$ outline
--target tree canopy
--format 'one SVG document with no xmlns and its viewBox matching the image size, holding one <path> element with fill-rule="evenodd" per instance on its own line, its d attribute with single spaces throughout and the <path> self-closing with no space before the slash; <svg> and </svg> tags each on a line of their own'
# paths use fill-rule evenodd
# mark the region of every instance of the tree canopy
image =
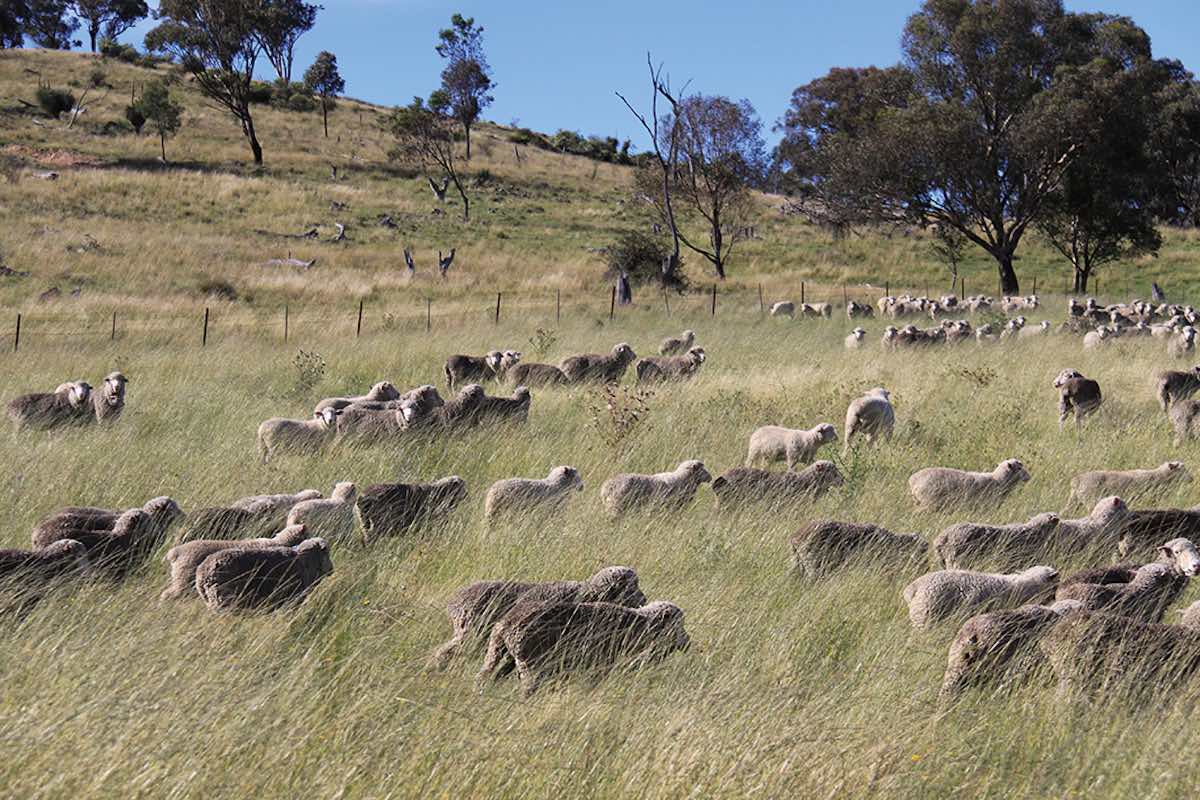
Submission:
<svg viewBox="0 0 1200 800">
<path fill-rule="evenodd" d="M 324 133 L 328 138 L 328 110 L 333 99 L 345 90 L 345 81 L 339 73 L 336 55 L 327 51 L 322 51 L 305 73 L 304 80 L 306 86 L 320 97 L 324 123 Z"/>
<path fill-rule="evenodd" d="M 441 86 L 429 97 L 429 106 L 436 111 L 451 115 L 463 127 L 466 140 L 466 158 L 470 160 L 471 146 L 471 128 L 494 99 L 490 92 L 495 88 L 490 67 L 483 49 L 483 27 L 476 25 L 473 18 L 456 13 L 451 17 L 451 27 L 441 30 L 435 50 L 447 63 L 441 74 Z"/>
</svg>

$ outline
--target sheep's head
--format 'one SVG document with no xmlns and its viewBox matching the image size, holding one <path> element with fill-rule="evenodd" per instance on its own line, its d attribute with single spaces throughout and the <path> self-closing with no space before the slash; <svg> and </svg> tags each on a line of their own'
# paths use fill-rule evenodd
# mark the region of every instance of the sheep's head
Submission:
<svg viewBox="0 0 1200 800">
<path fill-rule="evenodd" d="M 467 487 L 465 482 L 460 476 L 452 475 L 433 482 L 431 496 L 435 499 L 440 511 L 456 504 L 467 496 Z"/>
<path fill-rule="evenodd" d="M 825 443 L 836 441 L 838 437 L 835 426 L 828 423 L 820 423 L 814 430 L 820 442 Z"/>
<path fill-rule="evenodd" d="M 328 543 L 324 538 L 313 538 L 305 541 L 295 547 L 295 552 L 298 557 L 309 559 L 316 567 L 316 573 L 320 576 L 331 574 L 333 570 L 333 565 L 330 557 Z"/>
<path fill-rule="evenodd" d="M 367 394 L 365 399 L 376 401 L 387 401 L 396 400 L 401 397 L 400 393 L 393 383 L 386 381 L 375 383 Z"/>
<path fill-rule="evenodd" d="M 813 463 L 809 469 L 812 475 L 816 477 L 821 485 L 826 487 L 841 486 L 845 483 L 844 478 L 834 463 L 827 460 L 821 460 Z"/>
<path fill-rule="evenodd" d="M 74 408 L 79 408 L 85 405 L 91 397 L 92 387 L 86 381 L 78 381 L 71 384 L 68 390 L 68 402 Z"/>
<path fill-rule="evenodd" d="M 176 521 L 186 516 L 175 500 L 168 496 L 161 496 L 149 500 L 141 509 L 156 519 L 157 524 L 164 529 Z"/>
<path fill-rule="evenodd" d="M 1065 369 L 1054 379 L 1053 386 L 1056 388 L 1060 388 L 1066 384 L 1068 380 L 1085 377 L 1078 370 L 1072 369 Z"/>
<path fill-rule="evenodd" d="M 640 608 L 639 613 L 648 619 L 650 627 L 655 631 L 655 646 L 667 652 L 678 650 L 686 650 L 690 645 L 690 640 L 684 628 L 684 613 L 676 604 L 665 601 L 656 601 Z"/>
<path fill-rule="evenodd" d="M 1179 572 L 1190 577 L 1200 574 L 1200 552 L 1192 542 L 1185 538 L 1176 538 L 1159 547 L 1160 562 L 1170 563 Z"/>
<path fill-rule="evenodd" d="M 1027 582 L 1034 585 L 1049 588 L 1057 585 L 1059 577 L 1059 571 L 1052 566 L 1039 565 L 1025 570 L 1019 574 L 1022 579 Z"/>
<path fill-rule="evenodd" d="M 890 395 L 889 391 L 881 387 L 875 387 L 866 393 L 866 397 L 876 397 L 890 401 Z"/>
<path fill-rule="evenodd" d="M 529 404 L 531 398 L 531 394 L 529 388 L 525 386 L 520 386 L 515 389 L 511 399 Z"/>
<path fill-rule="evenodd" d="M 853 329 L 852 334 L 856 340 L 860 341 L 864 338 L 866 331 L 860 327 Z"/>
<path fill-rule="evenodd" d="M 588 589 L 584 593 L 589 601 L 609 602 L 637 609 L 646 603 L 646 598 L 639 586 L 638 577 L 633 568 L 614 566 L 602 569 L 586 581 Z"/>
<path fill-rule="evenodd" d="M 64 539 L 55 542 L 38 551 L 38 555 L 43 561 L 52 565 L 56 572 L 75 572 L 82 573 L 88 571 L 91 566 L 86 547 L 79 541 L 72 539 Z"/>
<path fill-rule="evenodd" d="M 696 335 L 693 330 L 688 329 L 684 331 L 682 337 L 685 342 L 689 345 L 695 340 Z"/>
<path fill-rule="evenodd" d="M 1058 527 L 1061 520 L 1058 514 L 1051 512 L 1047 512 L 1036 515 L 1029 520 L 1027 526 L 1040 530 L 1051 531 Z"/>
<path fill-rule="evenodd" d="M 630 363 L 636 359 L 636 355 L 631 346 L 627 343 L 620 343 L 613 348 L 613 356 L 619 361 L 626 364 Z"/>
<path fill-rule="evenodd" d="M 1192 482 L 1192 477 L 1183 462 L 1175 461 L 1170 462 L 1165 462 L 1160 469 L 1167 475 L 1170 479 L 1183 482 Z"/>
<path fill-rule="evenodd" d="M 551 481 L 559 485 L 575 487 L 576 491 L 582 492 L 584 487 L 583 481 L 581 475 L 574 467 L 563 465 L 552 469 L 548 477 Z"/>
<path fill-rule="evenodd" d="M 1115 523 L 1128 517 L 1131 513 L 1126 503 L 1120 498 L 1116 496 L 1109 496 L 1098 501 L 1091 512 L 1090 519 L 1107 524 Z"/>
<path fill-rule="evenodd" d="M 501 371 L 504 357 L 504 353 L 500 351 L 490 351 L 483 357 L 484 363 L 491 372 L 496 373 Z"/>
<path fill-rule="evenodd" d="M 119 400 L 124 398 L 126 385 L 129 381 L 121 372 L 117 371 L 111 373 L 104 378 L 104 392 L 106 396 L 115 400 Z"/>
<path fill-rule="evenodd" d="M 478 384 L 469 384 L 462 389 L 458 398 L 460 402 L 471 405 L 475 405 L 482 401 L 485 396 L 484 388 Z"/>
<path fill-rule="evenodd" d="M 683 462 L 679 465 L 678 470 L 693 481 L 698 484 L 709 482 L 713 479 L 701 460 L 689 460 Z"/>
<path fill-rule="evenodd" d="M 326 430 L 330 430 L 334 429 L 336 425 L 337 417 L 341 414 L 341 410 L 331 406 L 323 409 L 314 415 L 321 423 L 320 427 Z"/>
<path fill-rule="evenodd" d="M 706 354 L 704 348 L 700 347 L 694 347 L 688 350 L 688 355 L 695 364 L 702 364 L 706 359 Z"/>
<path fill-rule="evenodd" d="M 1008 483 L 1024 482 L 1030 480 L 1030 475 L 1023 463 L 1016 459 L 1008 459 L 1000 464 L 997 468 L 996 472 L 1002 480 Z"/>
</svg>

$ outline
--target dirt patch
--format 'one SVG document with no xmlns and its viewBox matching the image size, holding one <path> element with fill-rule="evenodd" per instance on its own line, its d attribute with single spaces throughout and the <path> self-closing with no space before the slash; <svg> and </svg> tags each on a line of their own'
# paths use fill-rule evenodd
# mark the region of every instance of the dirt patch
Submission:
<svg viewBox="0 0 1200 800">
<path fill-rule="evenodd" d="M 61 149 L 42 149 L 16 144 L 10 144 L 0 150 L 3 154 L 27 159 L 42 165 L 64 168 L 69 167 L 94 167 L 103 166 L 104 162 L 100 158 L 73 151 Z"/>
</svg>

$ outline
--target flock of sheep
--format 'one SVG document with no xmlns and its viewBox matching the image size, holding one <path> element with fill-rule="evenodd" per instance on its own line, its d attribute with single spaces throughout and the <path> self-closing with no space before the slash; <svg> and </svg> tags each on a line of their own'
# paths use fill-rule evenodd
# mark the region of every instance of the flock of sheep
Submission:
<svg viewBox="0 0 1200 800">
<path fill-rule="evenodd" d="M 1180 462 L 1170 462 L 1152 470 L 1086 472 L 1073 478 L 1067 508 L 1090 508 L 1088 515 L 1070 519 L 1049 511 L 1022 523 L 956 522 L 930 541 L 920 534 L 892 532 L 877 524 L 828 520 L 807 521 L 790 540 L 794 570 L 813 580 L 863 560 L 904 571 L 935 565 L 901 591 L 913 627 L 938 631 L 949 621 L 961 627 L 951 643 L 942 692 L 951 697 L 968 686 L 1021 675 L 1047 661 L 1065 690 L 1087 688 L 1130 668 L 1177 681 L 1200 667 L 1200 603 L 1187 610 L 1180 625 L 1162 625 L 1163 613 L 1200 569 L 1200 508 L 1133 510 L 1126 502 L 1150 498 L 1192 477 Z M 280 608 L 301 601 L 333 568 L 330 549 L 398 538 L 443 519 L 468 497 L 465 481 L 451 475 L 433 483 L 337 484 L 328 498 L 316 490 L 248 497 L 186 515 L 172 498 L 160 496 L 133 510 L 67 507 L 36 524 L 30 550 L 0 550 L 0 579 L 21 587 L 19 607 L 41 601 L 54 583 L 97 573 L 119 581 L 170 541 L 163 601 L 196 597 L 213 610 Z M 585 580 L 540 583 L 493 581 L 470 584 L 452 596 L 448 608 L 453 636 L 431 656 L 431 665 L 443 668 L 455 655 L 486 650 L 478 682 L 516 672 L 526 695 L 560 672 L 654 662 L 689 645 L 682 609 L 668 601 L 648 602 L 633 568 L 613 566 Z M 312 454 L 344 442 L 371 443 L 527 422 L 532 399 L 530 388 L 619 382 L 632 364 L 639 382 L 689 380 L 706 360 L 693 331 L 662 341 L 658 356 L 641 359 L 623 342 L 607 353 L 571 356 L 557 365 L 529 363 L 513 350 L 450 357 L 443 368 L 449 399 L 430 384 L 401 393 L 391 382 L 379 382 L 363 395 L 323 399 L 308 419 L 269 418 L 256 434 L 263 461 L 289 454 Z M 839 438 L 835 426 L 824 421 L 805 431 L 766 425 L 749 435 L 746 464 L 714 477 L 700 460 L 686 460 L 669 472 L 613 475 L 599 486 L 599 503 L 609 518 L 638 513 L 669 513 L 693 503 L 701 485 L 710 482 L 717 509 L 802 508 L 845 480 L 835 464 L 815 457 Z M 921 511 L 982 513 L 995 509 L 1032 477 L 1020 460 L 1008 459 L 986 473 L 936 467 L 919 470 L 908 479 L 912 502 Z M 124 407 L 126 378 L 113 372 L 97 394 L 82 380 L 11 401 L 7 412 L 17 427 L 47 428 L 115 419 Z M 585 488 L 579 470 L 563 464 L 543 478 L 511 477 L 493 483 L 484 495 L 484 517 L 490 523 L 507 516 L 554 515 Z M 1106 330 L 1170 330 L 1169 340 L 1186 337 L 1196 314 L 1190 307 L 1079 304 L 1072 300 L 1064 330 L 1079 331 L 1104 315 Z M 887 389 L 877 387 L 848 403 L 842 448 L 860 438 L 872 444 L 891 438 L 897 418 Z M 1200 365 L 1191 371 L 1162 373 L 1156 397 L 1183 438 L 1200 418 Z M 1079 424 L 1103 404 L 1099 383 L 1066 369 L 1055 380 L 1061 423 L 1073 414 Z M 900 298 L 881 299 L 878 312 L 894 318 L 985 310 L 994 304 L 989 298 Z M 889 346 L 970 338 L 970 322 L 959 318 L 929 330 L 889 327 L 883 339 Z M 1043 560 L 1065 554 L 1092 562 L 1088 569 L 1063 577 Z M 1009 315 L 1038 308 L 1038 298 L 1005 298 L 999 306 Z M 511 397 L 487 395 L 484 382 L 505 382 L 514 387 Z M 830 319 L 831 306 L 802 304 L 801 315 Z M 849 319 L 874 316 L 873 307 L 850 302 Z M 1017 315 L 1003 330 L 1023 336 L 1024 318 Z M 793 303 L 773 306 L 775 316 L 795 314 Z"/>
</svg>

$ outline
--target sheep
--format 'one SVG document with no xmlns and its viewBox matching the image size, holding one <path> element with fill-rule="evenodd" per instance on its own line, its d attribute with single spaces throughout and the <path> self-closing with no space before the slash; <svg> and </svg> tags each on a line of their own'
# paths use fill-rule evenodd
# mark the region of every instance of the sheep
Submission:
<svg viewBox="0 0 1200 800">
<path fill-rule="evenodd" d="M 748 503 L 769 508 L 775 506 L 800 502 L 814 502 L 833 487 L 844 485 L 844 479 L 837 467 L 831 461 L 818 461 L 802 471 L 775 473 L 753 468 L 734 468 L 723 473 L 712 482 L 717 508 L 725 510 L 736 509 Z"/>
<path fill-rule="evenodd" d="M 336 431 L 336 421 L 342 412 L 333 408 L 326 408 L 309 420 L 299 420 L 280 418 L 267 419 L 258 427 L 257 440 L 262 463 L 266 464 L 273 457 L 285 452 L 308 454 L 318 452 L 331 441 Z"/>
<path fill-rule="evenodd" d="M 1160 494 L 1180 483 L 1191 483 L 1192 477 L 1182 462 L 1169 461 L 1153 469 L 1139 469 L 1123 471 L 1088 471 L 1072 477 L 1069 505 L 1086 505 L 1106 496 L 1117 495 L 1128 501 Z"/>
<path fill-rule="evenodd" d="M 91 403 L 92 387 L 85 380 L 62 384 L 52 393 L 26 394 L 11 400 L 7 407 L 8 415 L 17 430 L 26 429 L 36 429 L 47 430 L 67 425 L 84 423 L 94 418 L 94 408 Z"/>
<path fill-rule="evenodd" d="M 67 578 L 86 574 L 91 568 L 86 546 L 80 541 L 72 539 L 60 539 L 45 547 L 33 550 L 9 549 L 0 549 L 0 582 L 25 584 L 36 588 Z"/>
<path fill-rule="evenodd" d="M 914 628 L 924 629 L 950 617 L 960 616 L 986 606 L 1013 606 L 1025 604 L 1041 595 L 1052 593 L 1058 581 L 1059 574 L 1052 566 L 1034 566 L 1021 572 L 1005 574 L 955 570 L 935 571 L 922 576 L 904 588 L 903 597 L 908 606 L 910 621 Z"/>
<path fill-rule="evenodd" d="M 913 499 L 917 507 L 924 510 L 943 511 L 958 507 L 969 506 L 998 505 L 1021 484 L 1030 480 L 1030 474 L 1018 459 L 1009 459 L 1002 462 L 991 472 L 971 472 L 939 467 L 922 469 L 910 476 L 908 484 Z"/>
<path fill-rule="evenodd" d="M 802 576 L 812 579 L 831 574 L 855 558 L 864 557 L 893 568 L 907 568 L 925 561 L 929 544 L 918 534 L 897 534 L 873 524 L 819 520 L 806 523 L 789 541 L 793 556 L 793 568 Z"/>
<path fill-rule="evenodd" d="M 149 501 L 141 508 L 131 509 L 112 516 L 113 512 L 102 509 L 68 508 L 42 521 L 35 528 L 31 538 L 34 549 L 42 549 L 62 540 L 72 539 L 82 543 L 92 564 L 97 568 L 119 578 L 136 568 L 165 540 L 169 529 L 184 513 L 171 497 L 158 497 Z"/>
<path fill-rule="evenodd" d="M 614 346 L 610 355 L 592 354 L 576 355 L 565 359 L 558 365 L 571 383 L 595 382 L 604 383 L 615 383 L 620 381 L 626 370 L 638 357 L 628 343 L 620 343 Z"/>
<path fill-rule="evenodd" d="M 986 345 L 997 341 L 993 326 L 989 323 L 985 323 L 977 328 L 975 332 L 975 336 L 976 340 L 979 345 Z"/>
<path fill-rule="evenodd" d="M 529 514 L 537 511 L 550 512 L 559 510 L 574 492 L 582 492 L 584 487 L 583 481 L 578 471 L 573 467 L 564 465 L 553 468 L 545 479 L 512 478 L 500 480 L 492 484 L 485 496 L 485 518 L 490 522 L 505 514 Z"/>
<path fill-rule="evenodd" d="M 781 317 L 785 316 L 794 320 L 796 308 L 794 303 L 790 301 L 781 301 L 773 304 L 770 309 L 770 316 L 775 317 Z"/>
<path fill-rule="evenodd" d="M 302 525 L 306 526 L 311 536 L 322 538 L 328 541 L 345 541 L 354 532 L 355 516 L 354 510 L 358 494 L 356 485 L 352 482 L 339 482 L 335 486 L 329 498 L 303 501 L 292 507 L 287 516 L 286 523 L 288 527 Z"/>
<path fill-rule="evenodd" d="M 332 397 L 321 400 L 314 409 L 314 415 L 319 414 L 327 408 L 342 410 L 348 406 L 364 402 L 382 402 L 399 400 L 401 396 L 395 385 L 387 381 L 382 381 L 373 385 L 365 395 L 341 397 Z"/>
<path fill-rule="evenodd" d="M 636 509 L 676 510 L 682 508 L 693 499 L 700 484 L 711 482 L 712 478 L 702 462 L 697 460 L 690 460 L 680 463 L 674 471 L 649 475 L 635 474 L 618 474 L 604 482 L 599 490 L 603 508 L 610 517 L 618 517 Z"/>
<path fill-rule="evenodd" d="M 890 401 L 890 395 L 887 390 L 877 387 L 851 402 L 846 412 L 845 435 L 843 452 L 848 454 L 853 438 L 860 434 L 866 437 L 868 443 L 874 443 L 878 437 L 890 439 L 894 428 L 895 420 L 894 409 Z"/>
<path fill-rule="evenodd" d="M 1034 516 L 1026 522 L 1001 525 L 992 525 L 968 522 L 955 524 L 945 529 L 934 539 L 933 548 L 944 569 L 963 569 L 988 567 L 995 569 L 1013 569 L 1045 555 L 1052 546 L 1060 521 L 1059 514 L 1043 513 Z"/>
<path fill-rule="evenodd" d="M 1074 369 L 1066 369 L 1055 378 L 1053 385 L 1060 393 L 1058 406 L 1060 430 L 1069 415 L 1074 414 L 1077 426 L 1081 426 L 1084 420 L 1098 410 L 1104 400 L 1098 382 L 1087 378 Z"/>
<path fill-rule="evenodd" d="M 490 635 L 487 656 L 476 678 L 480 686 L 501 667 L 511 658 L 517 670 L 524 696 L 531 696 L 542 682 L 562 671 L 608 669 L 622 662 L 641 665 L 653 663 L 689 646 L 689 639 L 684 627 L 684 612 L 673 603 L 659 601 L 634 609 L 610 603 L 520 603 L 497 622 Z"/>
<path fill-rule="evenodd" d="M 506 373 L 506 377 L 511 384 L 532 387 L 550 387 L 565 386 L 569 384 L 568 378 L 559 367 L 548 364 L 521 362 Z"/>
<path fill-rule="evenodd" d="M 1023 340 L 1029 338 L 1048 336 L 1051 332 L 1051 322 L 1043 320 L 1039 325 L 1028 327 L 1021 327 L 1017 334 L 1019 339 Z"/>
<path fill-rule="evenodd" d="M 477 425 L 506 422 L 521 424 L 527 422 L 529 409 L 531 404 L 531 393 L 527 386 L 517 386 L 510 398 L 483 395 L 470 419 L 472 424 Z"/>
<path fill-rule="evenodd" d="M 260 549 L 270 547 L 294 547 L 310 538 L 304 525 L 287 526 L 272 537 L 235 540 L 195 540 L 177 545 L 167 552 L 165 559 L 170 571 L 169 584 L 160 595 L 160 600 L 180 599 L 187 591 L 195 586 L 195 578 L 198 567 L 209 555 L 226 549 Z"/>
<path fill-rule="evenodd" d="M 673 337 L 664 339 L 659 348 L 658 353 L 662 356 L 671 356 L 685 353 L 692 348 L 695 341 L 695 332 L 689 329 L 684 331 L 680 337 L 676 338 Z"/>
<path fill-rule="evenodd" d="M 1200 542 L 1200 508 L 1187 509 L 1155 509 L 1131 511 L 1121 526 L 1117 543 L 1117 552 L 1123 558 L 1149 556 L 1164 540 L 1181 538 Z"/>
<path fill-rule="evenodd" d="M 1111 496 L 1098 501 L 1086 517 L 1071 519 L 1062 519 L 1056 532 L 1054 545 L 1057 549 L 1073 552 L 1083 550 L 1098 552 L 1115 547 L 1126 527 L 1133 518 L 1133 513 L 1122 499 L 1116 496 Z"/>
<path fill-rule="evenodd" d="M 1163 411 L 1168 413 L 1171 406 L 1177 401 L 1189 399 L 1200 387 L 1200 364 L 1187 371 L 1165 371 L 1158 374 L 1156 396 Z"/>
<path fill-rule="evenodd" d="M 854 329 L 850 334 L 845 337 L 844 342 L 845 349 L 850 350 L 861 349 L 866 332 L 863 328 L 859 327 Z"/>
<path fill-rule="evenodd" d="M 440 406 L 423 408 L 413 403 L 405 403 L 396 413 L 396 419 L 403 429 L 412 430 L 425 428 L 446 431 L 473 427 L 478 422 L 480 409 L 484 405 L 486 397 L 483 387 L 478 384 L 469 384 L 461 389 L 458 394 Z"/>
<path fill-rule="evenodd" d="M 189 515 L 187 528 L 182 530 L 176 540 L 176 545 L 195 540 L 227 540 L 266 535 L 269 531 L 276 531 L 283 525 L 291 508 L 300 502 L 321 498 L 321 493 L 313 489 L 294 494 L 262 495 L 243 498 L 227 506 L 204 508 Z"/>
<path fill-rule="evenodd" d="M 334 440 L 337 445 L 356 444 L 369 445 L 384 442 L 398 437 L 407 426 L 406 418 L 414 416 L 427 415 L 445 403 L 434 386 L 426 385 L 412 390 L 391 401 L 362 401 L 343 408 L 337 419 Z"/>
<path fill-rule="evenodd" d="M 1107 327 L 1101 326 L 1085 334 L 1083 341 L 1083 348 L 1086 350 L 1096 349 L 1102 346 L 1112 335 L 1110 331 Z"/>
<path fill-rule="evenodd" d="M 801 316 L 804 318 L 808 317 L 829 319 L 832 315 L 832 305 L 829 303 L 803 303 L 800 307 Z"/>
<path fill-rule="evenodd" d="M 466 382 L 479 383 L 502 378 L 506 370 L 517 364 L 520 360 L 522 353 L 514 351 L 504 351 L 494 350 L 483 356 L 453 355 L 446 362 L 443 369 L 448 389 L 453 391 L 456 385 Z"/>
<path fill-rule="evenodd" d="M 91 399 L 96 421 L 101 423 L 108 422 L 113 422 L 122 414 L 125 403 L 126 387 L 128 380 L 119 370 L 107 375 L 104 379 L 100 390 L 91 393 Z"/>
<path fill-rule="evenodd" d="M 1179 333 L 1169 339 L 1167 349 L 1169 357 L 1176 358 L 1183 358 L 1195 352 L 1196 346 L 1195 342 L 1197 333 L 1196 329 L 1190 326 L 1185 328 Z"/>
<path fill-rule="evenodd" d="M 638 360 L 635 369 L 638 385 L 671 381 L 680 381 L 693 378 L 706 358 L 704 348 L 692 347 L 684 356 L 662 357 L 649 357 Z"/>
<path fill-rule="evenodd" d="M 1075 582 L 1057 589 L 1056 600 L 1078 600 L 1086 610 L 1121 614 L 1148 623 L 1161 621 L 1167 607 L 1173 603 L 1186 587 L 1190 576 L 1179 571 L 1174 564 L 1160 561 L 1144 565 L 1136 569 L 1131 579 L 1123 583 L 1095 583 Z M 1195 555 L 1195 547 L 1190 549 Z"/>
<path fill-rule="evenodd" d="M 433 483 L 422 484 L 393 483 L 372 485 L 360 494 L 355 504 L 355 514 L 362 529 L 363 544 L 368 545 L 381 538 L 404 535 L 419 522 L 434 521 L 447 515 L 465 499 L 467 492 L 466 483 L 459 476 L 449 476 Z"/>
<path fill-rule="evenodd" d="M 259 549 L 235 548 L 221 550 L 208 556 L 196 568 L 195 589 L 210 609 L 216 611 L 238 609 L 271 609 L 302 600 L 333 568 L 325 539 L 314 538 L 292 547 L 266 547 Z"/>
<path fill-rule="evenodd" d="M 282 523 L 286 517 L 287 512 L 297 503 L 322 497 L 321 492 L 316 490 L 303 490 L 296 493 L 253 495 L 239 499 L 230 504 L 230 508 L 247 511 L 255 515 L 269 519 L 273 523 L 277 522 Z"/>
<path fill-rule="evenodd" d="M 874 308 L 869 304 L 859 302 L 852 300 L 847 303 L 846 308 L 847 318 L 851 320 L 858 318 L 874 318 Z"/>
<path fill-rule="evenodd" d="M 746 464 L 747 468 L 762 462 L 771 463 L 785 460 L 788 471 L 792 470 L 796 464 L 810 464 L 818 451 L 823 445 L 837 441 L 837 433 L 833 424 L 821 423 L 808 430 L 789 429 L 777 426 L 766 426 L 758 428 L 750 436 Z"/>
<path fill-rule="evenodd" d="M 1174 443 L 1178 446 L 1195 437 L 1197 430 L 1196 422 L 1200 417 L 1200 401 L 1192 399 L 1176 401 L 1168 410 L 1168 417 L 1171 422 L 1176 435 Z"/>
<path fill-rule="evenodd" d="M 496 623 L 519 602 L 568 602 L 572 603 L 603 602 L 634 608 L 645 606 L 646 598 L 640 589 L 636 572 L 628 567 L 613 566 L 602 569 L 586 580 L 527 583 L 511 581 L 487 581 L 473 583 L 459 590 L 448 602 L 447 609 L 453 630 L 451 639 L 439 647 L 431 656 L 430 665 L 436 668 L 444 668 L 452 657 L 469 644 L 477 646 L 483 643 Z"/>
</svg>

